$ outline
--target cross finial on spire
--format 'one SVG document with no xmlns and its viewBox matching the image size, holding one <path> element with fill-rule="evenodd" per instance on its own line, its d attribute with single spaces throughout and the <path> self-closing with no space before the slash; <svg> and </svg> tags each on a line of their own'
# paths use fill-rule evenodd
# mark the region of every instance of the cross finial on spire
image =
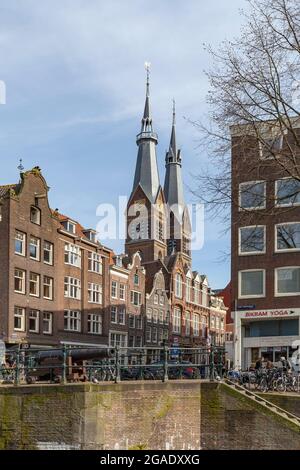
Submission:
<svg viewBox="0 0 300 470">
<path fill-rule="evenodd" d="M 174 126 L 176 122 L 175 123 L 176 113 L 176 103 L 174 97 L 173 99 L 173 126 Z"/>
<path fill-rule="evenodd" d="M 24 167 L 22 163 L 22 158 L 19 159 L 19 164 L 17 168 L 21 173 L 24 169 Z"/>
<path fill-rule="evenodd" d="M 149 85 L 150 71 L 151 63 L 146 61 L 144 64 L 146 70 L 147 78 L 146 84 L 147 96 L 149 96 Z"/>
</svg>

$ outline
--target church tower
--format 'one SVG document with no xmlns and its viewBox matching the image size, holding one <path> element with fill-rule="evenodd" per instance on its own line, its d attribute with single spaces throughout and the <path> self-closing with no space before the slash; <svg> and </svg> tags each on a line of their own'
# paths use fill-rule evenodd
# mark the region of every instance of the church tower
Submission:
<svg viewBox="0 0 300 470">
<path fill-rule="evenodd" d="M 157 135 L 153 130 L 150 102 L 149 79 L 149 64 L 146 64 L 147 75 L 145 107 L 141 123 L 141 131 L 137 136 L 136 141 L 138 148 L 138 152 L 133 186 L 127 209 L 127 235 L 125 247 L 127 254 L 131 255 L 137 251 L 141 254 L 143 264 L 144 263 L 165 257 L 167 252 L 165 235 L 166 227 L 165 201 L 163 191 L 160 184 L 156 153 L 156 147 L 158 140 Z"/>
<path fill-rule="evenodd" d="M 188 266 L 191 266 L 191 224 L 188 209 L 185 203 L 182 176 L 182 168 L 181 151 L 177 147 L 176 141 L 175 102 L 173 102 L 173 117 L 171 135 L 169 149 L 166 154 L 166 170 L 164 188 L 164 192 L 169 214 L 168 230 L 167 239 L 168 255 L 176 253 L 180 253 Z"/>
</svg>

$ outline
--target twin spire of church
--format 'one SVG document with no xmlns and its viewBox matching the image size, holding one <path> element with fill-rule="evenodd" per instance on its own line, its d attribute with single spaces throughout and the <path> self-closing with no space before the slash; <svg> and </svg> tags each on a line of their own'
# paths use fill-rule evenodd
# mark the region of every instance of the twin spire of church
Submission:
<svg viewBox="0 0 300 470">
<path fill-rule="evenodd" d="M 149 66 L 147 66 L 146 96 L 143 116 L 141 123 L 141 131 L 137 136 L 136 140 L 138 147 L 138 153 L 134 180 L 132 194 L 139 184 L 152 204 L 155 202 L 160 186 L 159 174 L 158 169 L 156 153 L 156 147 L 158 140 L 157 135 L 153 130 L 150 100 Z M 175 102 L 173 99 L 173 112 L 172 127 L 169 148 L 166 154 L 166 172 L 164 186 L 165 201 L 171 205 L 176 204 L 184 206 L 184 199 L 183 186 L 181 172 L 181 151 L 177 150 L 176 137 L 176 119 Z"/>
<path fill-rule="evenodd" d="M 173 101 L 173 112 L 172 127 L 169 148 L 166 154 L 165 164 L 166 168 L 164 186 L 161 187 L 159 176 L 156 153 L 156 146 L 158 142 L 157 134 L 153 131 L 153 126 L 150 103 L 149 68 L 147 65 L 146 97 L 143 116 L 141 122 L 141 130 L 136 139 L 138 150 L 134 181 L 131 196 L 128 204 L 127 225 L 128 229 L 126 247 L 128 252 L 140 251 L 145 262 L 162 258 L 175 252 L 179 252 L 183 254 L 187 263 L 190 264 L 190 258 L 189 241 L 191 229 L 188 211 L 185 204 L 183 187 L 181 163 L 181 154 L 176 143 L 176 120 L 175 101 Z M 150 207 L 156 207 L 153 217 L 145 216 L 137 223 L 132 215 L 134 204 L 147 206 L 148 214 Z"/>
</svg>

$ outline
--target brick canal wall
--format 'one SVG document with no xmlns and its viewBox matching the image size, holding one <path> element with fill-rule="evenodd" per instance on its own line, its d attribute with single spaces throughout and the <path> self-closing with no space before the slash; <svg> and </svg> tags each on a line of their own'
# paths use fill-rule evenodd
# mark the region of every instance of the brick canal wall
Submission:
<svg viewBox="0 0 300 470">
<path fill-rule="evenodd" d="M 268 414 L 262 413 L 260 407 L 219 384 L 203 383 L 192 381 L 171 381 L 165 384 L 158 382 L 142 382 L 92 385 L 88 384 L 80 384 L 9 387 L 0 386 L 0 449 L 34 449 L 43 448 L 108 449 L 239 449 L 243 448 L 280 449 L 300 449 L 300 434 L 292 427 Z"/>
</svg>

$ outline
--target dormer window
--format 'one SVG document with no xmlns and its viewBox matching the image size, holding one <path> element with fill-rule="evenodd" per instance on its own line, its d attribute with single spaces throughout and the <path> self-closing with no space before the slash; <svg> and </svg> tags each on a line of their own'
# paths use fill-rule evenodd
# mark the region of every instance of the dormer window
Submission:
<svg viewBox="0 0 300 470">
<path fill-rule="evenodd" d="M 91 242 L 96 243 L 96 231 L 95 231 L 91 229 L 87 230 L 84 230 L 84 233 L 85 235 Z"/>
<path fill-rule="evenodd" d="M 39 208 L 35 206 L 31 206 L 30 211 L 30 221 L 35 224 L 40 225 L 41 223 L 41 212 Z"/>
<path fill-rule="evenodd" d="M 121 267 L 123 267 L 122 258 L 122 256 L 116 256 L 115 261 L 116 266 Z"/>
<path fill-rule="evenodd" d="M 66 231 L 71 232 L 69 233 L 75 234 L 76 228 L 76 223 L 70 220 L 67 220 L 62 223 Z"/>
</svg>

